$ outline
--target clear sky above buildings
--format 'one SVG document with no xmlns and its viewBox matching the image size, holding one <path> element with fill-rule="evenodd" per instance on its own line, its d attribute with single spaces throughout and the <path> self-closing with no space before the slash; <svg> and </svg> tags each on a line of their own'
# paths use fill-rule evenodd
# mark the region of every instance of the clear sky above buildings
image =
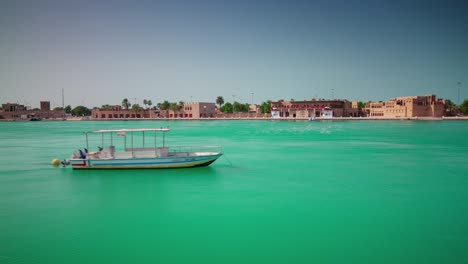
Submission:
<svg viewBox="0 0 468 264">
<path fill-rule="evenodd" d="M 164 101 L 203 101 L 214 102 L 217 96 L 223 96 L 226 101 L 239 101 L 260 103 L 269 99 L 345 98 L 351 100 L 386 100 L 392 97 L 435 93 L 439 97 L 457 100 L 458 85 L 460 81 L 462 99 L 468 97 L 468 1 L 431 1 L 329 1 L 277 1 L 273 0 L 199 1 L 133 1 L 1 0 L 0 8 L 0 103 L 17 102 L 35 107 L 39 105 L 39 100 L 50 100 L 53 106 L 62 106 L 61 91 L 65 90 L 65 104 L 92 106 L 107 104 L 120 104 L 123 98 L 140 103 L 144 99 L 151 99 L 154 103 Z"/>
</svg>

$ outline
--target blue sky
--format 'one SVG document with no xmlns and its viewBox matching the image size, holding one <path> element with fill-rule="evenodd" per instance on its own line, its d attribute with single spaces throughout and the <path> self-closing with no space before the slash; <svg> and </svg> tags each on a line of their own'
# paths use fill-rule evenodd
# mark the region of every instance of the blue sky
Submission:
<svg viewBox="0 0 468 264">
<path fill-rule="evenodd" d="M 107 104 L 120 104 L 123 98 L 140 103 L 144 99 L 150 99 L 154 102 L 171 101 L 195 101 L 214 102 L 218 95 L 229 101 L 251 102 L 260 103 L 265 100 L 327 98 L 344 98 L 350 100 L 386 100 L 392 97 L 435 93 L 439 97 L 457 101 L 457 82 L 461 82 L 461 98 L 468 98 L 468 5 L 466 1 L 221 1 L 41 1 L 3 0 L 0 5 L 0 103 L 17 102 L 37 108 L 40 100 L 50 100 L 53 106 L 61 106 L 61 90 L 65 90 L 65 104 L 92 106 Z"/>
</svg>

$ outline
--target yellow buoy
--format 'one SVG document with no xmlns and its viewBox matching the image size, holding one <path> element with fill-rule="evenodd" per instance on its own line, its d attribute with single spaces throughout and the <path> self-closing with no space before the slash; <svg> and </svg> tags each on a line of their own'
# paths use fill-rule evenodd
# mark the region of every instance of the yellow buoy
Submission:
<svg viewBox="0 0 468 264">
<path fill-rule="evenodd" d="M 51 165 L 58 166 L 60 163 L 61 162 L 57 159 L 53 159 L 51 163 L 53 164 Z"/>
</svg>

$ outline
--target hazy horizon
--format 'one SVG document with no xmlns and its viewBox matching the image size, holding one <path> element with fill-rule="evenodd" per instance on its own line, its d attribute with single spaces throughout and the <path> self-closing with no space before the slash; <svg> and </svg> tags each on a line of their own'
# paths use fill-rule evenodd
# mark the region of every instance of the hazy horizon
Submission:
<svg viewBox="0 0 468 264">
<path fill-rule="evenodd" d="M 238 1 L 229 2 L 209 1 L 21 1 L 6 1 L 0 2 L 0 103 L 19 103 L 38 108 L 40 100 L 51 101 L 52 107 L 62 106 L 62 88 L 65 92 L 65 105 L 100 106 L 104 104 L 120 104 L 123 98 L 128 98 L 131 103 L 142 103 L 143 99 L 150 99 L 154 104 L 164 101 L 188 101 L 215 102 L 217 96 L 223 96 L 226 102 L 238 101 L 244 103 L 253 102 L 258 104 L 267 100 L 300 100 L 316 98 L 368 101 L 388 100 L 393 97 L 432 94 L 458 103 L 458 82 L 461 82 L 460 102 L 467 97 L 468 55 L 468 3 L 461 1 Z"/>
</svg>

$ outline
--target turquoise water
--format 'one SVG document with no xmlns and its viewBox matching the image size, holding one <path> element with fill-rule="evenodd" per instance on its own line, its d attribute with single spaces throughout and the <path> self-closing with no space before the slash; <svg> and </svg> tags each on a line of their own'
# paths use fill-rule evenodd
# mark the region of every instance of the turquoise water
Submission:
<svg viewBox="0 0 468 264">
<path fill-rule="evenodd" d="M 205 121 L 170 121 L 68 122 L 2 122 L 0 126 L 0 263 L 306 263 L 467 263 L 468 257 L 468 121 L 347 121 L 343 122 Z M 222 145 L 226 155 L 208 167 L 170 170 L 74 171 L 69 168 L 55 168 L 48 164 L 54 158 L 68 158 L 73 151 L 84 146 L 84 136 L 79 132 L 93 129 L 167 127 L 173 130 L 166 136 L 169 145 Z"/>
</svg>

